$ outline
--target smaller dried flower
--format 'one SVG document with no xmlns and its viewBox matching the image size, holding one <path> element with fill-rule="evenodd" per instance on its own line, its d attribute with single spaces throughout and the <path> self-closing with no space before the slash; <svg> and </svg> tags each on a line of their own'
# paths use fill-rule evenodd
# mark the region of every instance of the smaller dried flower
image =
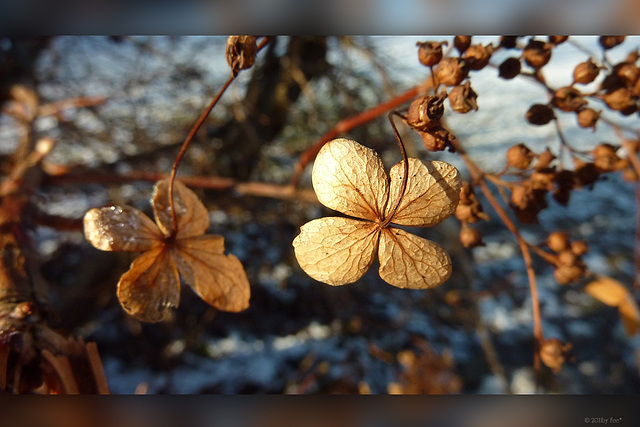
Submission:
<svg viewBox="0 0 640 427">
<path fill-rule="evenodd" d="M 169 179 L 163 179 L 156 183 L 152 202 L 156 223 L 139 210 L 129 206 L 112 206 L 91 209 L 84 215 L 84 231 L 86 239 L 96 248 L 105 251 L 144 252 L 133 261 L 130 268 L 120 279 L 117 290 L 119 300 L 126 312 L 142 321 L 155 322 L 163 320 L 169 308 L 178 306 L 180 299 L 180 276 L 207 303 L 221 310 L 235 312 L 244 310 L 249 306 L 250 288 L 245 271 L 240 261 L 234 255 L 224 255 L 224 240 L 222 236 L 204 234 L 209 226 L 209 215 L 203 204 L 191 190 L 177 180 L 174 184 L 174 202 L 178 223 L 177 234 L 174 230 L 169 200 Z"/>
<path fill-rule="evenodd" d="M 569 343 L 566 344 L 556 338 L 552 338 L 550 339 L 546 339 L 542 344 L 540 350 L 540 357 L 541 361 L 555 373 L 559 373 L 563 365 L 567 360 L 569 351 L 573 346 Z"/>
</svg>

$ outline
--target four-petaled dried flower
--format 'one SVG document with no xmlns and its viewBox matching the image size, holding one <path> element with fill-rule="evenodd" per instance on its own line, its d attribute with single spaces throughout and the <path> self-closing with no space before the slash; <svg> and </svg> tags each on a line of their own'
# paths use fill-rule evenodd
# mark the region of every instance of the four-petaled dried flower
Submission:
<svg viewBox="0 0 640 427">
<path fill-rule="evenodd" d="M 377 253 L 380 264 L 379 272 L 382 279 L 398 288 L 425 289 L 441 285 L 451 275 L 451 260 L 446 251 L 437 244 L 390 225 L 421 227 L 434 225 L 452 215 L 459 201 L 460 177 L 458 170 L 448 163 L 437 161 L 423 161 L 413 158 L 408 158 L 408 177 L 405 190 L 401 193 L 405 165 L 404 160 L 393 166 L 388 177 L 378 153 L 354 141 L 340 138 L 329 142 L 320 151 L 315 161 L 312 174 L 313 186 L 319 201 L 325 206 L 356 218 L 328 217 L 313 220 L 303 225 L 300 233 L 293 242 L 296 257 L 302 269 L 314 279 L 332 285 L 342 285 L 355 282 L 367 272 Z"/>
<path fill-rule="evenodd" d="M 204 234 L 210 225 L 208 212 L 196 195 L 182 183 L 175 181 L 174 186 L 174 202 L 177 218 L 177 232 L 174 232 L 169 196 L 169 179 L 164 179 L 156 183 L 152 200 L 156 223 L 139 210 L 129 206 L 112 206 L 90 209 L 84 216 L 84 230 L 86 238 L 96 248 L 106 251 L 144 252 L 131 263 L 130 269 L 123 274 L 118 284 L 117 295 L 125 311 L 140 320 L 150 322 L 162 321 L 169 307 L 178 307 L 180 298 L 180 276 L 207 303 L 221 310 L 235 312 L 244 310 L 249 306 L 250 286 L 241 262 L 233 255 L 224 255 L 224 237 Z"/>
</svg>

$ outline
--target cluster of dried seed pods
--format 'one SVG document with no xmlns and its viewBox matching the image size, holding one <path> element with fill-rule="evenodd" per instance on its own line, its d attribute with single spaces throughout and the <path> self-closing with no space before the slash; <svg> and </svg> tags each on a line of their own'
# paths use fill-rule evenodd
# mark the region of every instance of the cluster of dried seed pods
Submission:
<svg viewBox="0 0 640 427">
<path fill-rule="evenodd" d="M 489 220 L 489 216 L 484 212 L 482 207 L 475 194 L 473 186 L 468 182 L 463 182 L 460 192 L 460 201 L 454 215 L 462 224 L 459 238 L 464 247 L 471 248 L 484 245 L 481 234 L 478 229 L 468 224 L 474 224 L 482 220 Z"/>
<path fill-rule="evenodd" d="M 551 232 L 548 237 L 546 243 L 550 250 L 554 252 L 553 256 L 549 257 L 549 261 L 553 263 L 554 267 L 554 277 L 561 286 L 576 281 L 584 276 L 586 272 L 586 267 L 581 257 L 588 252 L 588 246 L 586 241 L 570 241 L 568 232 L 564 231 Z"/>
</svg>

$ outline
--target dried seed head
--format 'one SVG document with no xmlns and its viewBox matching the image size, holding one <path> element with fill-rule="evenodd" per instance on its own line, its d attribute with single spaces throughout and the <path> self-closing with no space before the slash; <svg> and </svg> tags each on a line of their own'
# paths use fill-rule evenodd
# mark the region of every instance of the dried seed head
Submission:
<svg viewBox="0 0 640 427">
<path fill-rule="evenodd" d="M 555 188 L 552 195 L 554 199 L 561 205 L 566 206 L 570 200 L 571 192 L 575 188 L 574 181 L 574 171 L 565 169 L 554 174 L 553 181 L 555 185 Z"/>
<path fill-rule="evenodd" d="M 511 197 L 511 202 L 512 206 L 522 210 L 527 208 L 529 204 L 530 195 L 531 191 L 531 187 L 525 183 L 520 185 L 515 186 L 512 190 Z"/>
<path fill-rule="evenodd" d="M 593 82 L 598 75 L 600 70 L 598 66 L 590 58 L 589 60 L 578 64 L 574 69 L 573 74 L 573 83 L 588 84 Z"/>
<path fill-rule="evenodd" d="M 529 181 L 532 187 L 537 190 L 552 190 L 555 176 L 555 168 L 536 168 L 529 178 Z"/>
<path fill-rule="evenodd" d="M 477 95 L 473 89 L 472 89 L 469 80 L 462 85 L 458 85 L 451 90 L 449 94 L 449 102 L 452 110 L 458 113 L 466 113 L 472 110 L 478 110 L 477 103 L 476 104 Z"/>
<path fill-rule="evenodd" d="M 468 67 L 463 59 L 450 57 L 442 59 L 435 70 L 435 77 L 438 82 L 447 86 L 455 86 L 461 83 L 468 75 Z"/>
<path fill-rule="evenodd" d="M 551 151 L 550 151 L 548 147 L 546 150 L 537 156 L 538 158 L 535 168 L 537 170 L 541 170 L 549 167 L 552 161 L 556 158 Z"/>
<path fill-rule="evenodd" d="M 483 68 L 488 64 L 492 54 L 494 50 L 493 46 L 490 44 L 486 46 L 478 44 L 472 45 L 465 51 L 464 57 L 465 61 L 468 65 L 470 70 L 479 70 Z"/>
<path fill-rule="evenodd" d="M 528 122 L 534 125 L 544 125 L 550 122 L 555 116 L 553 109 L 546 105 L 540 104 L 533 104 L 529 109 L 526 114 L 526 118 Z"/>
<path fill-rule="evenodd" d="M 571 250 L 576 256 L 580 256 L 583 255 L 588 252 L 589 247 L 588 246 L 587 242 L 583 240 L 579 241 L 577 241 L 571 242 Z"/>
<path fill-rule="evenodd" d="M 512 188 L 510 203 L 510 206 L 520 221 L 524 223 L 538 223 L 537 214 L 547 206 L 545 198 L 547 191 L 543 189 L 535 189 L 530 181 L 525 181 Z"/>
<path fill-rule="evenodd" d="M 577 117 L 578 124 L 583 128 L 592 128 L 595 132 L 596 125 L 599 118 L 601 114 L 601 111 L 596 111 L 591 108 L 584 108 L 578 112 Z"/>
<path fill-rule="evenodd" d="M 594 165 L 597 171 L 601 173 L 605 172 L 609 172 L 613 171 L 616 167 L 617 162 L 621 159 L 616 155 L 616 149 L 612 145 L 604 143 L 597 146 L 592 152 L 594 159 Z"/>
<path fill-rule="evenodd" d="M 568 40 L 569 36 L 563 36 L 553 35 L 549 35 L 548 37 L 549 43 L 551 43 L 555 45 L 559 45 L 559 44 L 563 43 Z"/>
<path fill-rule="evenodd" d="M 629 158 L 620 158 L 614 163 L 613 170 L 618 171 L 624 170 L 630 166 Z"/>
<path fill-rule="evenodd" d="M 564 266 L 571 266 L 576 265 L 579 259 L 573 251 L 569 248 L 562 251 L 558 254 L 557 261 L 559 265 Z"/>
<path fill-rule="evenodd" d="M 540 350 L 540 357 L 541 361 L 555 373 L 559 373 L 568 356 L 567 353 L 572 347 L 570 343 L 566 344 L 562 343 L 559 339 L 555 338 L 547 339 L 542 343 Z"/>
<path fill-rule="evenodd" d="M 531 182 L 526 181 L 518 185 L 517 185 L 512 189 L 511 198 L 511 205 L 516 211 L 518 215 L 523 214 L 523 218 L 530 218 L 529 213 L 536 217 L 538 212 L 547 206 L 545 199 L 546 190 L 538 189 L 534 188 Z M 523 221 L 527 223 L 531 221 Z"/>
<path fill-rule="evenodd" d="M 428 41 L 426 42 L 417 42 L 416 44 L 419 48 L 418 54 L 420 62 L 424 65 L 430 67 L 435 65 L 440 62 L 443 56 L 442 46 L 449 44 L 446 42 L 434 42 Z"/>
<path fill-rule="evenodd" d="M 536 69 L 538 69 L 542 67 L 548 63 L 551 57 L 553 44 L 547 43 L 537 40 L 531 39 L 523 51 L 523 57 L 528 65 Z"/>
<path fill-rule="evenodd" d="M 606 143 L 602 143 L 604 144 L 600 144 L 593 149 L 592 153 L 594 157 L 611 157 L 616 156 L 616 149 L 613 145 Z"/>
<path fill-rule="evenodd" d="M 476 228 L 469 226 L 464 222 L 459 237 L 461 242 L 463 246 L 467 248 L 471 248 L 483 245 L 482 236 L 480 232 Z"/>
<path fill-rule="evenodd" d="M 509 148 L 506 153 L 506 158 L 507 164 L 513 167 L 520 169 L 527 169 L 534 157 L 534 153 L 523 143 L 519 143 L 521 144 L 514 145 Z"/>
<path fill-rule="evenodd" d="M 556 231 L 551 233 L 550 233 L 548 237 L 546 242 L 548 247 L 554 252 L 559 253 L 569 248 L 570 243 L 569 242 L 569 237 L 568 232 L 564 231 Z"/>
<path fill-rule="evenodd" d="M 499 46 L 503 48 L 512 49 L 518 48 L 517 47 L 517 42 L 518 36 L 501 36 Z"/>
<path fill-rule="evenodd" d="M 588 103 L 582 96 L 582 93 L 578 90 L 571 86 L 565 86 L 567 87 L 562 87 L 556 90 L 552 99 L 551 103 L 558 108 L 566 112 L 575 112 Z"/>
<path fill-rule="evenodd" d="M 470 45 L 471 43 L 471 36 L 455 36 L 454 39 L 454 46 L 458 51 L 461 54 L 465 52 Z"/>
<path fill-rule="evenodd" d="M 554 270 L 554 276 L 557 282 L 561 285 L 565 285 L 572 282 L 576 281 L 582 277 L 586 271 L 583 265 L 573 265 L 569 266 L 561 265 Z"/>
<path fill-rule="evenodd" d="M 574 158 L 575 169 L 574 170 L 574 175 L 576 179 L 576 183 L 580 186 L 585 187 L 590 186 L 598 180 L 599 173 L 594 164 L 590 162 L 584 162 L 578 159 Z"/>
<path fill-rule="evenodd" d="M 604 50 L 610 49 L 620 44 L 625 40 L 625 36 L 601 36 L 599 39 L 599 43 L 602 47 Z"/>
<path fill-rule="evenodd" d="M 516 77 L 520 73 L 521 69 L 521 63 L 519 59 L 514 57 L 510 57 L 505 60 L 500 64 L 499 69 L 499 77 L 506 79 L 512 79 Z"/>
<path fill-rule="evenodd" d="M 489 216 L 483 212 L 482 206 L 476 198 L 468 183 L 463 183 L 468 185 L 466 189 L 463 186 L 460 193 L 461 200 L 456 209 L 455 214 L 456 218 L 463 223 L 475 223 L 481 220 L 488 220 Z"/>
<path fill-rule="evenodd" d="M 226 54 L 226 59 L 228 64 L 231 68 L 232 75 L 236 77 L 240 70 L 248 69 L 254 65 L 257 54 L 257 50 L 256 37 L 252 36 L 230 36 L 227 41 Z"/>
<path fill-rule="evenodd" d="M 630 183 L 634 183 L 638 181 L 639 177 L 635 170 L 632 168 L 628 168 L 624 170 L 623 169 L 622 176 L 623 180 Z"/>
<path fill-rule="evenodd" d="M 612 109 L 621 112 L 626 115 L 634 113 L 637 109 L 636 103 L 637 101 L 637 97 L 633 95 L 629 89 L 625 88 L 619 88 L 611 91 L 607 91 L 603 97 L 604 102 Z"/>
<path fill-rule="evenodd" d="M 446 129 L 440 126 L 437 126 L 433 128 L 421 133 L 422 139 L 425 146 L 429 151 L 442 151 L 447 148 L 452 149 L 451 141 L 455 139 L 455 136 Z"/>
<path fill-rule="evenodd" d="M 640 77 L 640 69 L 633 63 L 626 62 L 622 62 L 613 67 L 612 73 L 618 77 L 625 86 L 629 88 L 633 88 L 633 87 Z"/>
<path fill-rule="evenodd" d="M 418 131 L 425 131 L 433 128 L 439 125 L 439 122 L 444 112 L 443 102 L 447 96 L 446 92 L 443 91 L 438 95 L 433 96 L 429 95 L 422 96 L 414 100 L 410 106 L 406 116 L 407 122 L 411 127 Z"/>
</svg>

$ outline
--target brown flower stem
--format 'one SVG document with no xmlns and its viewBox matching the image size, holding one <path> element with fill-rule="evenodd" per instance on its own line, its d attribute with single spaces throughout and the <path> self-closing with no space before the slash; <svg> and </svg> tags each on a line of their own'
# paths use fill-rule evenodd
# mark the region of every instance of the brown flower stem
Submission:
<svg viewBox="0 0 640 427">
<path fill-rule="evenodd" d="M 231 75 L 196 122 L 185 140 L 175 160 L 171 170 L 169 189 L 169 202 L 172 215 L 172 221 L 173 225 L 172 236 L 177 235 L 178 227 L 177 215 L 174 203 L 174 184 L 176 173 L 181 161 L 184 156 L 189 145 L 196 133 L 200 128 L 212 110 L 226 90 L 235 79 L 235 76 Z"/>
<path fill-rule="evenodd" d="M 387 226 L 395 214 L 400 204 L 405 192 L 408 176 L 408 159 L 404 145 L 393 119 L 393 115 L 397 115 L 402 118 L 404 117 L 395 110 L 388 114 L 388 118 L 390 122 L 402 154 L 403 162 L 403 174 L 400 191 L 393 207 L 380 225 L 383 228 Z"/>
<path fill-rule="evenodd" d="M 184 156 L 189 145 L 195 135 L 226 90 L 235 79 L 236 77 L 232 73 L 228 80 L 227 80 L 208 106 L 198 119 L 192 128 L 184 142 L 175 160 L 171 170 L 169 188 L 169 202 L 172 215 L 173 230 L 172 231 L 172 237 L 176 235 L 178 230 L 177 214 L 174 204 L 174 184 L 176 173 L 181 161 Z M 267 45 L 270 40 L 269 36 L 264 38 L 257 47 L 257 53 Z"/>
<path fill-rule="evenodd" d="M 403 93 L 389 100 L 359 114 L 340 121 L 331 129 L 323 135 L 310 147 L 306 151 L 302 153 L 295 167 L 291 182 L 291 184 L 295 189 L 298 185 L 300 177 L 308 164 L 313 161 L 320 150 L 326 143 L 343 133 L 347 132 L 372 120 L 391 110 L 393 110 L 408 102 L 420 94 L 429 90 L 433 84 L 430 78 L 425 83 L 415 86 Z"/>
<path fill-rule="evenodd" d="M 557 265 L 557 257 L 554 255 L 538 247 L 533 245 L 529 245 L 530 249 L 543 259 L 548 263 L 552 265 Z"/>
<path fill-rule="evenodd" d="M 475 184 L 478 185 L 489 202 L 502 221 L 517 240 L 524 260 L 529 282 L 532 301 L 532 311 L 534 323 L 534 337 L 535 341 L 534 362 L 534 368 L 539 379 L 540 374 L 541 364 L 539 352 L 540 346 L 544 339 L 541 320 L 540 307 L 535 273 L 531 256 L 528 245 L 519 232 L 515 225 L 495 198 L 485 182 L 486 175 L 467 154 L 457 140 L 453 140 L 452 143 L 472 175 Z"/>
</svg>

